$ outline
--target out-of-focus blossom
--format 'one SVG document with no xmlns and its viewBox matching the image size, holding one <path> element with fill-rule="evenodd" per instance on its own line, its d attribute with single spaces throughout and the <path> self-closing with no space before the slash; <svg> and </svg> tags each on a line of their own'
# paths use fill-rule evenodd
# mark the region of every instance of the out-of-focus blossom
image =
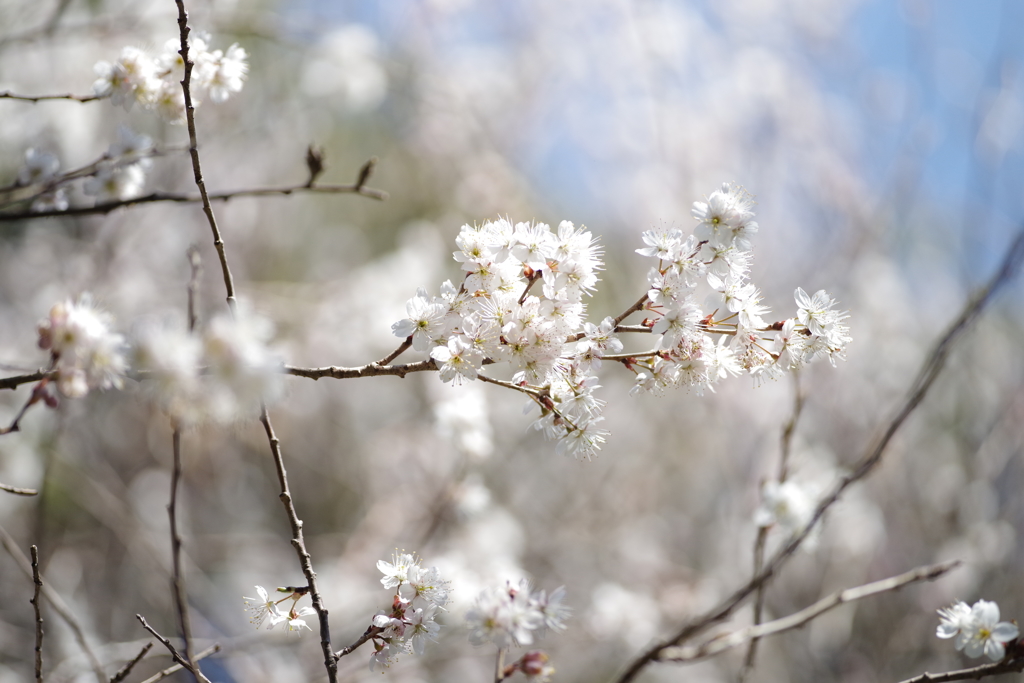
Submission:
<svg viewBox="0 0 1024 683">
<path fill-rule="evenodd" d="M 534 632 L 541 636 L 546 629 L 558 631 L 564 630 L 570 610 L 561 604 L 564 596 L 564 588 L 555 589 L 549 598 L 543 591 L 531 594 L 529 582 L 524 579 L 516 586 L 510 585 L 486 589 L 479 594 L 474 605 L 466 614 L 466 622 L 470 632 L 469 638 L 471 643 L 478 646 L 490 641 L 500 649 L 516 645 L 527 645 L 533 642 Z"/>
<path fill-rule="evenodd" d="M 53 306 L 48 317 L 38 324 L 39 348 L 51 351 L 52 364 L 57 372 L 58 387 L 65 396 L 75 398 L 84 396 L 92 389 L 121 388 L 126 367 L 124 348 L 124 337 L 110 330 L 111 316 L 95 307 L 89 295 L 84 293 L 77 301 L 67 300 Z"/>
</svg>

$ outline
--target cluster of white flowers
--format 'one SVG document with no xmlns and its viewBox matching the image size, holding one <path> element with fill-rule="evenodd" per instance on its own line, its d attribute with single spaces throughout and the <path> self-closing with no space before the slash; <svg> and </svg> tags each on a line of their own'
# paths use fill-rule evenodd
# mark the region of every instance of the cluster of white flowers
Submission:
<svg viewBox="0 0 1024 683">
<path fill-rule="evenodd" d="M 59 161 L 55 154 L 30 148 L 26 151 L 24 164 L 19 171 L 15 188 L 35 188 L 34 193 L 23 200 L 31 200 L 32 211 L 66 211 L 69 205 L 67 191 L 69 184 L 84 176 L 83 190 L 85 194 L 95 196 L 98 201 L 131 199 L 141 194 L 145 179 L 145 171 L 152 165 L 153 141 L 148 136 L 134 133 L 128 126 L 120 125 L 118 131 L 118 137 L 99 161 L 89 168 L 61 175 Z"/>
<path fill-rule="evenodd" d="M 287 593 L 285 597 L 273 601 L 266 590 L 257 584 L 256 588 L 259 598 L 244 597 L 246 611 L 250 612 L 250 622 L 254 624 L 257 629 L 266 622 L 268 629 L 273 629 L 276 625 L 284 623 L 289 632 L 301 632 L 302 629 L 311 630 L 302 617 L 315 614 L 315 610 L 308 606 L 297 608 L 297 601 L 309 591 L 304 589 L 288 588 L 277 588 L 278 592 Z M 292 604 L 288 610 L 282 610 L 279 604 L 287 600 L 293 600 Z"/>
<path fill-rule="evenodd" d="M 725 184 L 704 202 L 695 202 L 692 214 L 699 222 L 693 234 L 686 237 L 681 230 L 646 231 L 642 238 L 648 246 L 636 252 L 659 260 L 649 273 L 648 307 L 658 318 L 648 322 L 654 334 L 659 334 L 658 352 L 634 363 L 637 383 L 633 391 L 659 392 L 671 386 L 708 387 L 720 379 L 746 371 L 759 380 L 776 377 L 819 356 L 827 356 L 834 363 L 836 358 L 843 358 L 850 339 L 845 321 L 847 313 L 834 310 L 835 301 L 823 290 L 810 297 L 799 287 L 795 293 L 798 310 L 794 318 L 768 325 L 764 318 L 769 309 L 761 304 L 760 290 L 749 280 L 752 253 L 751 236 L 757 232 L 752 198 L 741 188 Z M 698 284 L 704 279 L 711 290 L 702 309 L 697 299 Z M 710 334 L 722 335 L 717 344 Z"/>
<path fill-rule="evenodd" d="M 84 182 L 83 189 L 86 194 L 96 196 L 97 201 L 131 199 L 141 194 L 145 179 L 145 172 L 152 164 L 150 157 L 153 147 L 152 139 L 142 134 L 136 134 L 124 124 L 118 128 L 118 139 L 109 148 L 102 161 L 98 164 L 96 172 Z"/>
<path fill-rule="evenodd" d="M 421 566 L 421 560 L 413 554 L 403 552 L 394 554 L 392 562 L 378 561 L 377 567 L 384 575 L 380 582 L 385 588 L 395 590 L 391 608 L 379 612 L 373 617 L 370 630 L 374 651 L 370 658 L 369 667 L 371 671 L 389 666 L 404 652 L 424 653 L 427 641 L 436 641 L 440 626 L 435 620 L 438 614 L 449 602 L 450 582 L 442 579 L 437 567 L 425 568 Z"/>
<path fill-rule="evenodd" d="M 505 363 L 515 372 L 511 381 L 522 386 L 543 387 L 537 394 L 543 413 L 536 426 L 554 438 L 561 438 L 560 449 L 588 457 L 605 441 L 605 432 L 597 428 L 603 403 L 593 396 L 597 380 L 591 373 L 605 353 L 621 350 L 621 343 L 612 336 L 613 324 L 609 318 L 600 327 L 584 322 L 586 309 L 583 296 L 593 291 L 601 265 L 600 252 L 590 232 L 564 220 L 554 232 L 547 224 L 513 223 L 504 218 L 477 226 L 464 225 L 456 242 L 460 249 L 453 255 L 467 274 L 460 288 L 446 280 L 438 297 L 430 297 L 422 288 L 407 304 L 408 317 L 391 326 L 396 337 L 411 337 L 413 349 L 430 352 L 445 383 L 476 379 L 484 363 Z"/>
<path fill-rule="evenodd" d="M 179 53 L 180 45 L 176 38 L 166 41 L 163 51 L 154 58 L 135 47 L 123 47 L 120 58 L 112 63 L 104 61 L 98 62 L 94 68 L 97 77 L 92 90 L 97 96 L 109 96 L 114 104 L 129 110 L 136 101 L 145 108 L 155 110 L 164 118 L 173 123 L 183 123 L 185 119 L 184 95 L 180 84 L 184 73 L 184 63 Z M 226 101 L 230 95 L 241 90 L 248 70 L 246 51 L 235 43 L 226 50 L 209 50 L 210 36 L 200 32 L 192 35 L 189 56 L 194 64 L 191 82 L 192 105 L 197 107 L 205 93 L 216 103 Z"/>
<path fill-rule="evenodd" d="M 545 591 L 531 592 L 529 581 L 523 578 L 517 586 L 510 584 L 486 589 L 479 594 L 474 605 L 466 614 L 466 622 L 470 632 L 469 639 L 472 644 L 477 646 L 490 642 L 503 649 L 514 645 L 519 646 L 532 644 L 535 636 L 543 636 L 549 629 L 558 632 L 565 630 L 565 620 L 569 617 L 570 609 L 562 603 L 565 596 L 565 587 L 556 588 L 549 596 Z"/>
<path fill-rule="evenodd" d="M 60 168 L 60 162 L 56 155 L 30 147 L 25 154 L 25 163 L 19 170 L 17 181 L 17 187 L 27 187 L 40 185 L 45 188 L 32 198 L 31 207 L 32 211 L 65 210 L 69 207 L 66 189 L 55 182 Z"/>
<path fill-rule="evenodd" d="M 1019 634 L 1019 626 L 1010 622 L 1000 622 L 1000 610 L 996 603 L 979 599 L 972 607 L 959 600 L 948 608 L 938 610 L 940 621 L 936 634 L 941 639 L 955 638 L 955 649 L 964 651 L 969 657 L 976 658 L 984 654 L 994 661 L 1002 660 L 1006 654 L 1006 644 L 1015 640 Z"/>
<path fill-rule="evenodd" d="M 414 349 L 430 353 L 445 383 L 476 379 L 485 364 L 508 364 L 514 372 L 511 382 L 530 391 L 542 414 L 535 426 L 559 441 L 559 450 L 590 458 L 608 436 L 598 428 L 603 402 L 593 396 L 602 359 L 622 351 L 622 342 L 615 336 L 617 321 L 607 316 L 598 326 L 587 322 L 583 294 L 592 294 L 602 262 L 592 234 L 564 220 L 554 232 L 547 224 L 513 223 L 501 218 L 478 226 L 464 225 L 456 241 L 460 249 L 454 255 L 466 274 L 459 288 L 447 280 L 436 297 L 421 289 L 407 304 L 408 317 L 393 324 L 394 335 L 410 339 Z M 638 331 L 648 330 L 659 336 L 655 350 L 615 357 L 633 371 L 637 380 L 632 392 L 659 392 L 670 386 L 709 387 L 721 378 L 747 370 L 760 382 L 821 356 L 841 359 L 850 340 L 844 312 L 835 311 L 833 299 L 823 290 L 810 297 L 801 289 L 796 290 L 797 311 L 794 318 L 768 325 L 758 289 L 748 281 L 751 258 L 751 237 L 757 230 L 749 194 L 727 184 L 704 201 L 694 204 L 693 215 L 701 222 L 688 238 L 680 230 L 646 231 L 641 255 L 659 259 L 648 275 L 650 287 L 642 309 L 653 314 Z M 706 314 L 696 300 L 698 283 L 705 278 L 711 289 Z"/>
<path fill-rule="evenodd" d="M 88 294 L 83 294 L 77 301 L 69 300 L 55 304 L 51 309 L 48 317 L 38 324 L 38 346 L 51 352 L 51 364 L 56 373 L 57 384 L 62 394 L 71 398 L 83 397 L 92 389 L 120 388 L 126 367 L 123 336 L 110 330 L 111 317 L 106 313 L 97 309 Z"/>
<path fill-rule="evenodd" d="M 272 400 L 281 390 L 281 359 L 267 346 L 273 332 L 272 324 L 245 305 L 239 305 L 234 314 L 226 313 L 214 317 L 200 334 L 189 334 L 181 323 L 169 321 L 147 321 L 139 326 L 134 347 L 134 367 L 146 373 L 147 385 L 159 403 L 176 419 L 186 423 L 195 423 L 207 420 L 225 422 L 255 414 L 261 400 Z"/>
</svg>

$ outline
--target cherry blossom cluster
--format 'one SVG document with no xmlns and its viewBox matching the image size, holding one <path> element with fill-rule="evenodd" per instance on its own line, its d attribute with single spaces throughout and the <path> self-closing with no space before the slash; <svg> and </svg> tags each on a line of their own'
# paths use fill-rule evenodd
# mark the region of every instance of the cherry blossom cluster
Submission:
<svg viewBox="0 0 1024 683">
<path fill-rule="evenodd" d="M 57 386 L 63 395 L 70 398 L 84 397 L 92 389 L 120 388 L 126 367 L 124 336 L 111 330 L 112 319 L 110 315 L 96 308 L 87 293 L 75 300 L 68 300 L 53 305 L 47 318 L 38 323 L 38 346 L 51 353 L 51 368 L 56 371 Z"/>
<path fill-rule="evenodd" d="M 479 594 L 474 605 L 466 614 L 466 622 L 470 632 L 469 639 L 472 644 L 478 646 L 489 642 L 501 649 L 532 644 L 535 637 L 542 637 L 548 630 L 559 632 L 564 630 L 570 610 L 563 602 L 565 595 L 564 587 L 556 588 L 549 596 L 545 591 L 531 592 L 529 581 L 523 578 L 517 585 L 508 584 L 486 589 Z M 547 663 L 547 656 L 538 651 L 530 651 L 506 669 L 506 676 L 519 670 L 533 680 L 546 680 L 554 670 Z"/>
<path fill-rule="evenodd" d="M 390 610 L 380 610 L 373 618 L 369 630 L 374 649 L 369 662 L 370 671 L 388 667 L 404 652 L 413 652 L 422 656 L 428 641 L 436 641 L 440 626 L 435 620 L 437 616 L 449 602 L 450 582 L 441 578 L 439 570 L 435 567 L 425 568 L 421 565 L 421 560 L 412 553 L 395 553 L 390 563 L 384 560 L 378 561 L 377 567 L 384 575 L 381 581 L 383 588 L 395 590 Z"/>
<path fill-rule="evenodd" d="M 255 414 L 261 402 L 274 399 L 282 387 L 282 360 L 268 345 L 273 333 L 273 325 L 242 302 L 233 313 L 224 313 L 211 319 L 201 332 L 192 333 L 179 321 L 151 319 L 139 322 L 130 346 L 122 335 L 111 330 L 111 316 L 95 307 L 90 296 L 84 293 L 78 300 L 68 300 L 55 304 L 47 317 L 38 324 L 38 345 L 51 353 L 51 365 L 60 392 L 69 399 L 85 396 L 92 389 L 121 388 L 131 358 L 131 365 L 156 401 L 177 421 L 188 424 L 205 421 L 226 422 Z"/>
<path fill-rule="evenodd" d="M 800 287 L 796 291 L 797 315 L 780 323 L 766 324 L 767 307 L 762 304 L 760 291 L 749 279 L 752 256 L 751 236 L 759 230 L 754 218 L 752 197 L 741 188 L 725 184 L 703 202 L 696 202 L 691 213 L 700 222 L 689 237 L 678 229 L 644 232 L 643 239 L 648 246 L 636 252 L 659 261 L 649 272 L 648 308 L 657 316 L 650 324 L 652 333 L 660 335 L 656 352 L 635 363 L 636 383 L 634 391 L 658 392 L 674 386 L 695 387 L 698 392 L 727 376 L 748 372 L 758 381 L 778 376 L 818 357 L 843 358 L 850 339 L 845 312 L 835 311 L 835 301 L 823 290 L 809 297 Z M 705 280 L 710 290 L 703 307 L 698 301 L 698 287 Z M 717 344 L 711 335 L 720 335 Z"/>
<path fill-rule="evenodd" d="M 200 333 L 191 333 L 177 320 L 144 320 L 138 327 L 133 348 L 133 367 L 144 373 L 147 388 L 162 407 L 175 419 L 188 424 L 205 421 L 226 422 L 256 415 L 261 401 L 271 401 L 282 387 L 281 359 L 268 345 L 273 333 L 273 324 L 242 303 L 233 311 L 214 316 Z"/>
<path fill-rule="evenodd" d="M 587 323 L 584 296 L 594 292 L 602 263 L 599 250 L 591 233 L 564 220 L 554 232 L 548 225 L 498 220 L 461 228 L 454 257 L 466 274 L 458 288 L 447 280 L 436 297 L 422 289 L 406 305 L 408 317 L 391 325 L 395 336 L 406 338 L 415 350 L 429 352 L 444 382 L 476 380 L 486 365 L 507 365 L 513 372 L 512 383 L 529 394 L 542 411 L 534 426 L 559 442 L 559 451 L 590 458 L 608 436 L 599 426 L 603 402 L 594 396 L 601 360 L 608 355 L 627 366 L 637 377 L 632 392 L 659 393 L 669 387 L 694 387 L 699 393 L 722 378 L 747 372 L 760 383 L 819 357 L 842 358 L 850 340 L 846 313 L 835 310 L 835 302 L 823 289 L 812 296 L 797 288 L 795 316 L 769 325 L 759 291 L 749 280 L 752 235 L 757 232 L 752 199 L 742 188 L 726 185 L 692 209 L 698 225 L 689 237 L 677 229 L 645 232 L 639 254 L 659 260 L 648 274 L 649 293 L 634 309 L 651 313 L 641 326 L 629 329 L 658 335 L 654 350 L 622 355 L 620 319 L 605 317 L 600 324 Z M 710 291 L 703 309 L 697 298 L 698 285 L 705 280 Z"/>
<path fill-rule="evenodd" d="M 181 87 L 184 71 L 184 63 L 179 52 L 180 44 L 175 38 L 166 42 L 162 51 L 154 57 L 135 47 L 124 47 L 118 60 L 114 62 L 99 61 L 94 68 L 97 79 L 93 85 L 93 92 L 99 96 L 109 96 L 114 104 L 129 109 L 137 102 L 144 108 L 157 111 L 162 117 L 173 123 L 184 123 L 186 114 L 183 91 Z M 220 103 L 241 90 L 248 71 L 246 50 L 233 43 L 226 51 L 209 49 L 210 37 L 200 31 L 191 37 L 189 56 L 194 64 L 191 81 L 192 103 L 197 107 L 205 93 L 215 102 Z"/>
<path fill-rule="evenodd" d="M 415 350 L 429 352 L 440 371 L 441 381 L 458 383 L 476 379 L 484 364 L 506 364 L 513 372 L 512 382 L 531 389 L 542 409 L 542 418 L 536 425 L 559 442 L 560 449 L 589 457 L 605 439 L 605 432 L 597 428 L 603 403 L 592 395 L 597 383 L 592 373 L 605 353 L 621 350 L 621 343 L 611 335 L 614 326 L 610 318 L 601 327 L 585 323 L 586 307 L 582 297 L 593 292 L 602 263 L 598 246 L 590 232 L 564 220 L 554 232 L 547 224 L 517 223 L 502 219 L 472 226 L 464 225 L 455 243 L 461 249 L 453 254 L 466 274 L 459 288 L 446 280 L 438 297 L 431 297 L 422 288 L 407 304 L 408 317 L 391 326 L 396 337 L 409 338 Z"/>
<path fill-rule="evenodd" d="M 297 601 L 309 591 L 305 588 L 284 587 L 276 589 L 280 593 L 287 593 L 283 598 L 273 600 L 262 586 L 257 585 L 256 588 L 259 598 L 244 597 L 246 611 L 250 612 L 250 621 L 258 630 L 265 622 L 269 631 L 279 624 L 286 624 L 286 629 L 291 632 L 301 632 L 302 629 L 312 630 L 302 618 L 315 614 L 315 610 L 308 606 L 297 608 Z M 280 604 L 290 599 L 293 603 L 285 610 L 281 608 Z"/>
<path fill-rule="evenodd" d="M 152 165 L 153 142 L 148 136 L 134 133 L 128 126 L 120 125 L 117 139 L 97 162 L 83 169 L 61 174 L 59 159 L 52 153 L 31 148 L 26 151 L 24 164 L 19 171 L 16 183 L 7 190 L 31 188 L 31 195 L 15 201 L 28 201 L 33 211 L 63 211 L 69 207 L 67 190 L 74 181 L 85 178 L 82 188 L 85 194 L 95 196 L 97 201 L 130 199 L 141 195 L 145 180 L 145 171 Z"/>
<path fill-rule="evenodd" d="M 153 140 L 144 134 L 136 134 L 124 124 L 118 128 L 118 138 L 109 148 L 97 166 L 95 173 L 84 182 L 83 189 L 86 194 L 96 196 L 97 201 L 130 199 L 141 195 L 145 179 L 145 172 L 152 164 L 150 157 L 153 151 Z"/>
<path fill-rule="evenodd" d="M 1019 629 L 1015 623 L 1000 621 L 1000 610 L 996 603 L 979 599 L 972 607 L 959 600 L 948 608 L 939 609 L 940 622 L 936 634 L 938 638 L 946 639 L 955 638 L 954 644 L 957 651 L 964 651 L 969 657 L 976 658 L 985 655 L 994 661 L 1000 661 L 1005 657 L 1007 644 L 1018 639 Z"/>
</svg>

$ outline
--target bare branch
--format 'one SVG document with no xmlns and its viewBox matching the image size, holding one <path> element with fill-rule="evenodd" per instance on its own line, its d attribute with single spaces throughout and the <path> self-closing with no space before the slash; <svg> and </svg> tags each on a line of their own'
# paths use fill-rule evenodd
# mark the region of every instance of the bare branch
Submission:
<svg viewBox="0 0 1024 683">
<path fill-rule="evenodd" d="M 328 377 L 336 379 L 344 379 L 379 376 L 396 376 L 404 378 L 407 374 L 426 371 L 436 371 L 437 369 L 432 359 L 394 366 L 388 365 L 379 365 L 375 363 L 351 368 L 334 366 L 319 368 L 303 368 L 285 365 L 284 370 L 287 374 L 314 379 L 318 379 Z"/>
<path fill-rule="evenodd" d="M 150 642 L 143 647 L 136 657 L 125 664 L 115 675 L 111 677 L 109 683 L 121 683 L 128 675 L 132 670 L 145 656 L 154 645 Z"/>
<path fill-rule="evenodd" d="M 188 604 L 183 575 L 181 569 L 181 552 L 182 542 L 177 526 L 176 508 L 178 488 L 182 473 L 181 454 L 181 431 L 179 426 L 175 423 L 172 435 L 173 464 L 171 481 L 170 500 L 167 507 L 170 524 L 172 559 L 172 588 L 179 628 L 184 644 L 184 658 L 190 664 L 189 669 L 198 680 L 202 675 L 199 667 L 193 658 L 191 631 L 188 609 Z"/>
<path fill-rule="evenodd" d="M 21 385 L 38 381 L 45 379 L 50 379 L 56 377 L 56 371 L 40 369 L 33 373 L 23 375 L 4 378 L 0 378 L 0 389 L 14 389 Z"/>
<path fill-rule="evenodd" d="M 261 410 L 260 420 L 265 428 L 281 489 L 279 496 L 287 512 L 292 533 L 291 542 L 298 555 L 302 571 L 306 579 L 313 608 L 318 613 L 322 648 L 325 659 L 324 661 L 330 683 L 337 683 L 337 658 L 332 650 L 328 615 L 317 586 L 316 575 L 312 567 L 311 557 L 304 543 L 303 522 L 298 516 L 294 506 L 289 486 L 280 443 L 273 429 L 265 404 Z"/>
<path fill-rule="evenodd" d="M 383 359 L 374 364 L 376 365 L 385 366 L 390 363 L 412 346 L 412 337 L 411 335 L 402 342 L 398 348 Z"/>
<path fill-rule="evenodd" d="M 0 490 L 2 490 L 16 495 L 33 496 L 38 495 L 38 491 L 33 489 L 15 487 L 0 483 Z"/>
<path fill-rule="evenodd" d="M 159 633 L 146 622 L 145 618 L 138 614 L 136 616 L 144 628 L 160 641 L 168 650 L 173 658 L 179 665 L 192 673 L 196 679 L 202 683 L 211 683 L 208 678 L 204 675 L 184 658 L 182 656 L 169 640 Z"/>
<path fill-rule="evenodd" d="M 712 638 L 699 645 L 663 648 L 657 656 L 658 661 L 686 662 L 710 657 L 747 642 L 801 627 L 824 613 L 842 605 L 876 595 L 897 590 L 911 583 L 934 580 L 962 564 L 958 560 L 918 568 L 899 575 L 860 586 L 839 591 L 792 615 L 763 624 L 748 627 L 727 635 Z"/>
<path fill-rule="evenodd" d="M 43 584 L 40 576 L 38 550 L 37 546 L 32 545 L 30 549 L 31 553 L 31 565 L 34 588 L 34 595 L 30 601 L 34 608 L 35 624 L 35 676 L 37 683 L 42 683 L 43 679 L 42 672 L 42 643 L 44 633 L 40 602 L 40 594 Z"/>
<path fill-rule="evenodd" d="M 1024 656 L 994 663 L 981 665 L 975 667 L 935 674 L 925 673 L 906 680 L 900 683 L 942 683 L 951 681 L 970 680 L 977 680 L 985 677 L 1014 672 L 1021 673 L 1024 669 Z"/>
<path fill-rule="evenodd" d="M 190 203 L 204 202 L 203 195 L 163 192 L 154 192 L 149 194 L 129 199 L 100 202 L 90 207 L 77 207 L 64 210 L 29 211 L 0 213 L 0 222 L 17 221 L 38 218 L 46 218 L 106 214 L 118 209 L 135 205 L 159 202 Z M 344 194 L 354 194 L 382 201 L 387 198 L 387 193 L 375 189 L 350 185 L 293 185 L 289 186 L 243 189 L 210 194 L 206 198 L 207 202 L 228 200 L 241 197 L 286 196 L 298 193 Z"/>
<path fill-rule="evenodd" d="M 880 461 L 891 440 L 907 418 L 921 402 L 941 370 L 955 342 L 974 322 L 989 303 L 996 292 L 1016 275 L 1024 258 L 1024 230 L 1018 235 L 1007 251 L 1002 264 L 986 286 L 977 292 L 967 303 L 961 313 L 927 356 L 903 403 L 890 420 L 882 435 L 849 474 L 845 475 L 819 503 L 807 527 L 795 535 L 772 556 L 760 573 L 715 607 L 681 627 L 672 637 L 651 646 L 635 659 L 618 679 L 618 683 L 628 683 L 666 647 L 678 645 L 715 624 L 729 618 L 740 605 L 777 572 L 799 547 L 828 508 L 838 500 L 848 487 L 866 477 Z"/>
<path fill-rule="evenodd" d="M 788 464 L 791 451 L 792 438 L 802 412 L 805 397 L 801 388 L 799 370 L 795 368 L 792 372 L 794 399 L 791 415 L 783 427 L 780 442 L 780 456 L 777 480 L 780 484 L 785 482 L 788 477 Z M 763 526 L 758 531 L 754 549 L 754 574 L 759 573 L 763 565 L 765 548 L 769 529 Z M 756 658 L 758 638 L 751 638 L 739 679 L 739 683 L 743 683 L 753 668 Z M 756 591 L 753 612 L 753 622 L 755 626 L 761 623 L 766 591 L 766 584 L 762 583 Z"/>
<path fill-rule="evenodd" d="M 76 640 L 89 662 L 100 683 L 107 683 L 107 677 L 98 658 L 86 641 L 83 629 L 66 604 L 47 582 L 43 582 L 41 589 L 43 594 L 57 613 L 70 627 Z M 29 560 L 6 530 L 0 525 L 0 541 L 27 578 L 33 579 L 33 571 Z"/>
<path fill-rule="evenodd" d="M 70 100 L 84 103 L 108 98 L 110 95 L 99 95 L 81 96 L 70 94 L 31 96 L 15 94 L 10 91 L 0 92 L 0 99 L 7 99 L 37 103 L 41 101 L 52 100 Z"/>
<path fill-rule="evenodd" d="M 175 664 L 146 679 L 141 683 L 155 683 L 179 671 L 184 667 L 180 664 Z M 196 662 L 220 651 L 221 647 L 218 643 L 196 654 L 194 658 Z"/>
<path fill-rule="evenodd" d="M 176 0 L 180 38 L 180 54 L 184 64 L 184 76 L 181 82 L 183 91 L 189 140 L 189 147 L 195 182 L 199 190 L 204 211 L 214 239 L 214 243 L 220 262 L 227 295 L 228 306 L 233 311 L 235 307 L 235 296 L 233 278 L 227 260 L 224 242 L 219 229 L 205 185 L 202 173 L 199 155 L 193 103 L 190 88 L 192 71 L 194 64 L 189 58 L 189 47 L 188 37 L 190 30 L 188 23 L 188 17 L 183 0 Z"/>
<path fill-rule="evenodd" d="M 336 660 L 341 658 L 350 654 L 364 644 L 373 637 L 382 631 L 381 628 L 371 625 L 366 630 L 357 640 L 350 645 L 340 650 L 334 654 Z"/>
</svg>

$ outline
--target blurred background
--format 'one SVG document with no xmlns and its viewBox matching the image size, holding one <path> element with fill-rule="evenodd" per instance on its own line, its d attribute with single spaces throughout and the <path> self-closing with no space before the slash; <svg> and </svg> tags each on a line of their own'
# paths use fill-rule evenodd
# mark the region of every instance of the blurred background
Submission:
<svg viewBox="0 0 1024 683">
<path fill-rule="evenodd" d="M 294 366 L 360 365 L 383 357 L 398 344 L 389 330 L 419 286 L 433 293 L 459 270 L 450 256 L 461 224 L 495 218 L 584 224 L 602 239 L 607 264 L 590 320 L 621 312 L 646 290 L 640 232 L 661 226 L 692 230 L 691 205 L 726 181 L 744 185 L 758 200 L 753 274 L 777 320 L 794 315 L 793 289 L 826 289 L 850 311 L 853 342 L 847 363 L 812 365 L 799 378 L 807 400 L 794 440 L 790 477 L 820 492 L 862 455 L 899 404 L 928 349 L 998 263 L 1024 218 L 1024 44 L 1017 37 L 1024 6 L 1013 2 L 902 1 L 412 0 L 192 0 L 191 23 L 221 49 L 238 42 L 250 53 L 247 86 L 227 103 L 199 108 L 197 126 L 207 186 L 212 190 L 303 184 L 307 145 L 323 146 L 328 167 L 323 182 L 351 183 L 367 158 L 380 160 L 369 184 L 390 194 L 385 202 L 342 194 L 239 199 L 215 206 L 240 295 L 275 322 L 280 353 Z M 453 581 L 453 600 L 439 643 L 402 659 L 384 675 L 396 681 L 486 681 L 493 676 L 493 651 L 467 643 L 462 616 L 482 586 L 526 576 L 543 590 L 565 585 L 573 612 L 568 631 L 542 640 L 561 681 L 608 681 L 648 643 L 741 586 L 751 574 L 759 484 L 778 470 L 781 428 L 792 412 L 794 385 L 787 380 L 755 388 L 746 376 L 723 383 L 717 393 L 629 397 L 631 375 L 607 364 L 601 377 L 611 439 L 592 463 L 563 458 L 529 424 L 520 395 L 477 383 L 454 389 L 431 374 L 342 381 L 288 378 L 285 398 L 271 408 L 337 647 L 352 643 L 389 599 L 374 564 L 399 548 L 417 552 Z M 817 547 L 796 556 L 767 591 L 766 616 L 784 616 L 835 590 L 955 557 L 966 565 L 940 581 L 836 610 L 806 628 L 762 643 L 752 681 L 891 681 L 974 664 L 935 636 L 936 610 L 957 599 L 997 601 L 1004 619 L 1022 618 L 1024 382 L 1024 288 L 1015 281 L 958 347 L 932 392 L 895 440 L 880 468 L 829 512 Z M 110 673 L 145 642 L 136 612 L 167 635 L 174 632 L 167 519 L 172 434 L 166 418 L 130 386 L 28 413 L 21 432 L 0 437 L 0 483 L 42 490 L 34 499 L 0 494 L 0 522 L 23 550 L 38 544 L 45 578 L 71 606 Z M 196 649 L 219 641 L 225 652 L 202 663 L 213 681 L 324 680 L 318 637 L 252 630 L 241 604 L 254 587 L 302 583 L 263 430 L 254 420 L 186 433 L 183 531 Z M 198 243 L 205 263 L 199 312 L 205 320 L 224 308 L 223 282 L 199 205 L 153 204 L 100 216 L 0 223 L 0 359 L 5 377 L 46 365 L 34 327 L 56 301 L 90 291 L 127 335 L 143 316 L 185 310 L 186 248 Z M 0 92 L 90 94 L 95 61 L 114 61 L 127 44 L 155 52 L 178 33 L 173 1 L 1 0 Z M 187 145 L 187 132 L 146 111 L 98 103 L 0 101 L 0 184 L 13 183 L 29 146 L 58 154 L 64 170 L 89 164 L 106 150 L 123 122 L 164 146 Z M 0 555 L 0 682 L 26 680 L 33 672 L 31 586 L 5 552 Z M 48 681 L 95 680 L 69 630 L 47 610 L 46 671 Z M 742 651 L 695 666 L 649 666 L 640 681 L 736 681 Z M 156 159 L 145 190 L 192 191 L 190 160 L 181 152 Z M 366 646 L 341 662 L 343 680 L 371 680 Z M 0 423 L 8 424 L 32 389 L 0 393 Z M 170 664 L 158 646 L 130 681 Z M 92 203 L 78 190 L 72 206 Z"/>
</svg>

